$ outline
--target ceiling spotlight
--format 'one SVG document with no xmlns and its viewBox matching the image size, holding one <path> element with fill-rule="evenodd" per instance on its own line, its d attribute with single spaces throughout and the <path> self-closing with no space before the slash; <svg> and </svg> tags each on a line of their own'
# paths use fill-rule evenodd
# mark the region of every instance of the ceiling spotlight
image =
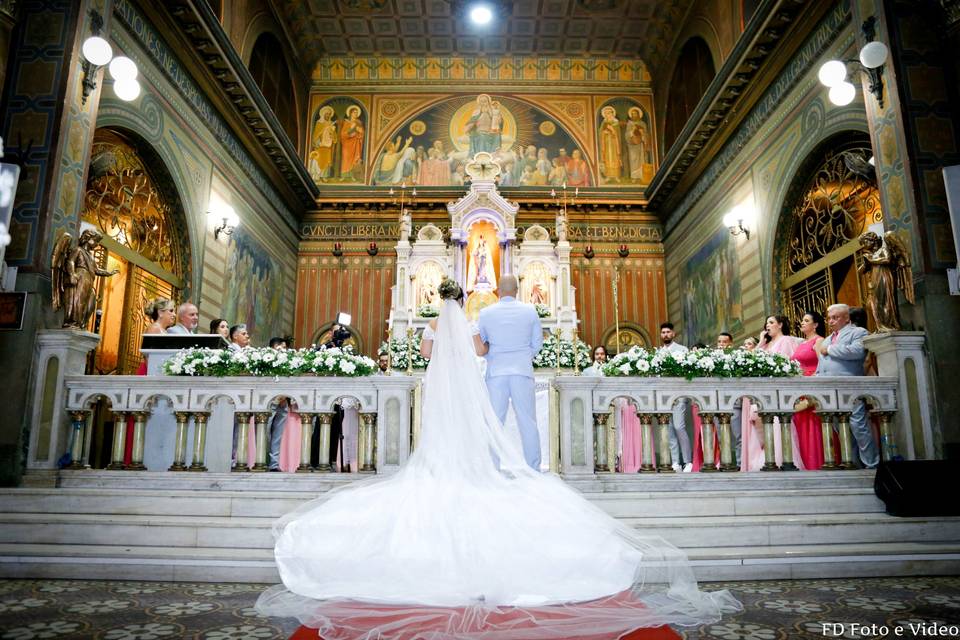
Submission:
<svg viewBox="0 0 960 640">
<path fill-rule="evenodd" d="M 486 25 L 492 20 L 493 14 L 490 8 L 485 5 L 476 5 L 470 10 L 469 15 L 472 22 L 479 25 Z"/>
</svg>

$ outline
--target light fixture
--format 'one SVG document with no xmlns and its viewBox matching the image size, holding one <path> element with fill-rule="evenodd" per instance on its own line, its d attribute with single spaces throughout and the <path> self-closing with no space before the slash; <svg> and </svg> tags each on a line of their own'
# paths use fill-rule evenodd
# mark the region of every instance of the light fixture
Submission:
<svg viewBox="0 0 960 640">
<path fill-rule="evenodd" d="M 141 89 L 137 80 L 138 70 L 135 63 L 129 58 L 124 56 L 113 57 L 113 51 L 109 42 L 100 35 L 104 25 L 102 14 L 92 8 L 89 13 L 90 19 L 91 36 L 86 39 L 81 46 L 83 75 L 82 80 L 82 104 L 85 104 L 88 97 L 97 87 L 95 76 L 98 69 L 108 64 L 110 74 L 114 80 L 114 91 L 117 97 L 125 101 L 132 101 L 139 96 Z"/>
<path fill-rule="evenodd" d="M 489 6 L 483 4 L 479 4 L 472 7 L 469 12 L 470 19 L 474 24 L 483 25 L 490 23 L 493 17 L 493 13 Z"/>
<path fill-rule="evenodd" d="M 750 234 L 749 225 L 750 211 L 746 205 L 738 205 L 725 215 L 722 221 L 723 225 L 729 229 L 731 234 L 735 236 L 743 233 L 748 241 Z"/>
<path fill-rule="evenodd" d="M 228 236 L 233 234 L 239 223 L 239 219 L 233 207 L 225 203 L 221 202 L 216 206 L 212 206 L 208 214 L 215 222 L 220 221 L 214 229 L 214 237 L 216 241 L 221 233 Z"/>
<path fill-rule="evenodd" d="M 888 56 L 888 47 L 883 43 L 875 40 L 876 34 L 876 17 L 872 16 L 861 25 L 861 31 L 867 43 L 861 48 L 858 58 L 844 61 L 832 60 L 826 62 L 819 68 L 818 77 L 823 85 L 830 88 L 829 98 L 832 103 L 838 106 L 844 106 L 852 102 L 856 93 L 854 85 L 846 80 L 849 69 L 867 74 L 870 81 L 869 89 L 876 99 L 880 108 L 884 107 L 882 70 Z"/>
</svg>

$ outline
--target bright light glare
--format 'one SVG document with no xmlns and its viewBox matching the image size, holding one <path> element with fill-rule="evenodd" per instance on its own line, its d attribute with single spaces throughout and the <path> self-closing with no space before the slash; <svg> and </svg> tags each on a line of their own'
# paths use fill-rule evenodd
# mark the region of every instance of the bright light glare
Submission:
<svg viewBox="0 0 960 640">
<path fill-rule="evenodd" d="M 117 97 L 125 101 L 133 101 L 140 95 L 141 87 L 138 81 L 134 79 L 130 80 L 114 81 L 114 91 Z"/>
<path fill-rule="evenodd" d="M 470 18 L 475 24 L 484 25 L 488 23 L 492 20 L 493 16 L 492 12 L 489 7 L 482 5 L 478 5 L 470 10 Z"/>
<path fill-rule="evenodd" d="M 98 66 L 102 66 L 108 63 L 112 56 L 112 49 L 110 45 L 104 38 L 97 36 L 93 36 L 86 39 L 82 46 L 82 53 L 85 59 L 92 64 Z"/>
<path fill-rule="evenodd" d="M 830 60 L 821 66 L 818 73 L 818 77 L 821 83 L 828 87 L 833 87 L 839 84 L 845 80 L 847 73 L 846 66 L 843 62 L 836 60 Z"/>
<path fill-rule="evenodd" d="M 829 89 L 829 99 L 834 105 L 843 106 L 850 104 L 856 96 L 856 90 L 854 85 L 848 82 L 843 82 Z"/>
</svg>

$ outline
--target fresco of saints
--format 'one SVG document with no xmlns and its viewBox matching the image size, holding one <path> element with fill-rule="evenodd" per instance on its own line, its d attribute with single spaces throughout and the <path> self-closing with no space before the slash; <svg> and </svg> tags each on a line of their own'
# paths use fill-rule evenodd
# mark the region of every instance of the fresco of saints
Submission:
<svg viewBox="0 0 960 640">
<path fill-rule="evenodd" d="M 470 257 L 470 265 L 468 272 L 467 291 L 472 291 L 481 285 L 491 290 L 496 288 L 496 280 L 495 271 L 492 262 L 492 256 L 485 238 L 481 236 L 473 252 Z"/>
<path fill-rule="evenodd" d="M 312 148 L 309 155 L 309 170 L 312 178 L 318 182 L 333 175 L 334 155 L 334 147 L 337 142 L 337 133 L 334 109 L 328 105 L 320 108 L 312 133 Z"/>
<path fill-rule="evenodd" d="M 600 111 L 603 118 L 599 128 L 600 154 L 600 166 L 607 181 L 618 183 L 623 165 L 620 124 L 614 107 L 607 105 Z"/>
<path fill-rule="evenodd" d="M 415 150 L 411 148 L 413 137 L 409 137 L 402 144 L 402 137 L 398 135 L 394 140 L 388 143 L 381 157 L 379 166 L 374 176 L 374 184 L 398 184 L 402 182 L 404 171 L 404 164 L 406 160 L 415 158 Z"/>
<path fill-rule="evenodd" d="M 567 165 L 568 186 L 575 187 L 585 187 L 590 186 L 591 178 L 588 166 L 586 162 L 582 157 L 582 152 L 578 149 L 574 149 Z"/>
<path fill-rule="evenodd" d="M 648 163 L 648 151 L 649 147 L 648 128 L 643 119 L 642 110 L 638 107 L 631 107 L 628 111 L 628 118 L 624 134 L 626 144 L 629 168 L 629 175 L 632 180 L 638 181 L 643 179 L 643 165 Z"/>
<path fill-rule="evenodd" d="M 339 136 L 340 140 L 341 150 L 340 177 L 349 178 L 355 171 L 359 171 L 362 179 L 362 163 L 364 132 L 364 126 L 361 120 L 361 108 L 355 105 L 351 105 L 346 110 L 346 119 L 341 123 Z"/>
<path fill-rule="evenodd" d="M 469 157 L 473 157 L 476 153 L 481 152 L 497 153 L 501 146 L 501 136 L 503 120 L 499 103 L 492 101 L 488 94 L 480 94 L 477 98 L 477 105 L 467 122 L 465 126 L 465 130 L 469 137 L 470 142 L 469 149 Z"/>
<path fill-rule="evenodd" d="M 531 288 L 530 299 L 530 304 L 537 304 L 548 305 L 548 296 L 546 286 L 541 280 L 536 280 Z"/>
</svg>

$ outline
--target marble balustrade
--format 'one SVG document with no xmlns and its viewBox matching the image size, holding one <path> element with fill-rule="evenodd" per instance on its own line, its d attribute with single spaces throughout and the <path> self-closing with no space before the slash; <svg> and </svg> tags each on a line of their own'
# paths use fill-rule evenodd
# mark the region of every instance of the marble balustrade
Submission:
<svg viewBox="0 0 960 640">
<path fill-rule="evenodd" d="M 790 470 L 795 468 L 792 458 L 790 422 L 796 403 L 803 397 L 814 403 L 823 423 L 824 452 L 828 462 L 823 468 L 833 468 L 832 422 L 836 422 L 840 441 L 841 469 L 856 468 L 856 445 L 849 426 L 850 413 L 859 399 L 864 399 L 880 423 L 881 450 L 885 461 L 909 449 L 906 445 L 909 434 L 894 432 L 899 380 L 895 377 L 817 377 L 736 379 L 722 378 L 700 378 L 690 381 L 672 378 L 619 377 L 615 378 L 560 376 L 554 380 L 559 396 L 561 472 L 567 475 L 612 472 L 611 430 L 615 429 L 612 413 L 614 399 L 625 398 L 634 405 L 640 422 L 642 447 L 641 472 L 672 472 L 669 442 L 673 406 L 686 399 L 698 407 L 703 427 L 703 470 L 712 469 L 719 453 L 721 471 L 737 471 L 732 423 L 735 402 L 744 397 L 750 398 L 758 410 L 764 431 L 765 470 Z M 784 456 L 779 468 L 773 459 L 774 418 L 779 418 Z M 714 451 L 714 417 L 718 423 L 720 451 Z M 655 449 L 657 465 L 652 464 Z"/>
</svg>

